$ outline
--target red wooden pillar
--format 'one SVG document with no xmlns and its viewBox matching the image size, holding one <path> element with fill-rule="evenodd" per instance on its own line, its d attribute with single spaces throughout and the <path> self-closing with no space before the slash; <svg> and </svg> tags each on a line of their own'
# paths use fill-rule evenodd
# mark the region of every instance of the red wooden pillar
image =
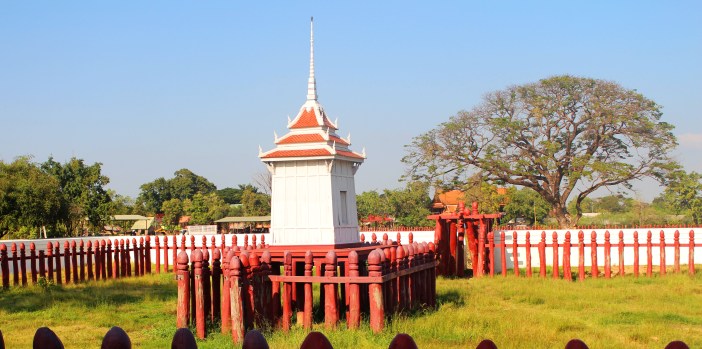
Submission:
<svg viewBox="0 0 702 349">
<path fill-rule="evenodd" d="M 437 276 L 435 267 L 428 270 L 430 271 L 429 280 L 430 286 L 429 301 L 429 305 L 433 310 L 436 306 L 436 278 Z M 428 246 L 429 255 L 429 259 L 432 263 L 436 263 L 436 247 L 433 243 L 429 243 Z"/>
<path fill-rule="evenodd" d="M 74 240 L 73 239 L 70 243 L 71 253 L 70 252 L 72 271 L 73 283 L 76 284 L 79 282 L 78 277 L 78 269 L 76 244 Z"/>
<path fill-rule="evenodd" d="M 18 260 L 17 247 L 16 243 L 13 242 L 11 245 L 11 255 L 10 259 L 12 260 L 13 270 L 13 286 L 19 286 L 20 282 L 19 279 Z"/>
<path fill-rule="evenodd" d="M 230 271 L 229 275 L 230 287 L 230 294 L 231 306 L 230 310 L 231 318 L 231 326 L 232 339 L 234 343 L 240 343 L 244 340 L 245 332 L 244 307 L 243 286 L 243 278 L 241 274 L 243 268 L 240 259 L 236 256 L 232 256 L 229 265 Z"/>
<path fill-rule="evenodd" d="M 169 272 L 169 254 L 168 237 L 164 235 L 163 242 L 163 249 L 162 247 L 163 253 L 163 264 L 164 268 L 163 269 L 165 273 Z M 156 238 L 157 241 L 160 240 L 158 236 Z"/>
<path fill-rule="evenodd" d="M 405 309 L 406 305 L 405 301 L 406 297 L 407 289 L 406 289 L 403 276 L 396 277 L 397 281 L 397 311 L 402 311 Z M 399 272 L 405 269 L 405 256 L 404 249 L 401 245 L 396 248 L 396 271 Z"/>
<path fill-rule="evenodd" d="M 36 284 L 38 279 L 37 275 L 36 254 L 36 247 L 33 241 L 30 244 L 30 268 L 32 284 L 34 285 Z M 83 281 L 82 278 L 81 281 Z"/>
<path fill-rule="evenodd" d="M 552 241 L 553 257 L 552 272 L 552 276 L 555 280 L 559 278 L 559 263 L 558 244 L 557 233 L 554 231 L 552 234 Z"/>
<path fill-rule="evenodd" d="M 563 246 L 563 271 L 564 279 L 568 281 L 572 281 L 571 264 L 571 259 L 570 261 L 571 253 L 571 235 L 570 231 L 566 231 L 565 238 Z"/>
<path fill-rule="evenodd" d="M 661 230 L 660 233 L 660 275 L 665 277 L 666 273 L 666 258 L 665 247 L 666 249 L 665 235 L 663 230 Z"/>
<path fill-rule="evenodd" d="M 495 268 L 494 263 L 495 259 L 494 252 L 495 248 L 494 237 L 494 232 L 490 231 L 487 235 L 488 239 L 488 246 L 489 273 L 490 277 L 494 277 L 494 270 Z"/>
<path fill-rule="evenodd" d="M 352 282 L 349 285 L 348 297 L 349 295 L 349 316 L 347 320 L 347 327 L 350 329 L 357 329 L 360 325 L 360 289 L 359 284 Z M 359 265 L 358 254 L 353 250 L 348 254 L 349 277 L 359 277 Z"/>
<path fill-rule="evenodd" d="M 81 282 L 85 282 L 85 256 L 86 254 L 84 250 L 84 241 L 81 239 L 78 244 L 78 248 L 79 254 L 78 252 L 79 264 L 79 277 Z"/>
<path fill-rule="evenodd" d="M 242 300 L 244 323 L 245 328 L 249 329 L 253 327 L 253 304 L 251 304 L 251 297 L 249 288 L 251 284 L 251 271 L 250 256 L 248 252 L 243 249 L 240 253 L 239 257 L 241 264 L 241 271 L 240 276 L 242 287 Z"/>
<path fill-rule="evenodd" d="M 150 236 L 146 236 L 144 240 L 144 246 L 142 250 L 143 260 L 142 266 L 144 264 L 144 268 L 142 272 L 142 275 L 147 274 L 151 274 L 151 255 Z"/>
<path fill-rule="evenodd" d="M 19 248 L 19 262 L 20 270 L 19 268 L 20 277 L 20 281 L 22 286 L 27 286 L 26 264 L 26 256 L 25 245 L 24 243 L 20 243 Z M 17 273 L 17 270 L 15 270 L 15 273 Z"/>
<path fill-rule="evenodd" d="M 161 251 L 160 244 L 160 240 L 158 236 L 155 236 L 155 248 L 156 254 L 155 252 L 156 274 L 160 274 L 161 270 L 161 259 L 160 255 Z M 164 248 L 168 249 L 167 248 L 167 241 L 168 240 L 164 241 Z M 168 269 L 166 266 L 166 270 Z"/>
<path fill-rule="evenodd" d="M 597 249 L 596 232 L 592 230 L 591 235 L 591 273 L 593 278 L 597 278 L 599 274 L 599 272 L 597 260 Z"/>
<path fill-rule="evenodd" d="M 531 232 L 527 231 L 525 237 L 525 259 L 526 277 L 530 278 L 531 276 L 532 278 L 531 257 L 531 248 L 530 237 L 530 233 Z"/>
<path fill-rule="evenodd" d="M 253 327 L 255 322 L 257 327 L 261 327 L 261 321 L 260 317 L 261 313 L 260 304 L 260 260 L 255 251 L 251 250 L 249 254 L 249 262 L 250 270 L 249 268 L 247 290 L 249 298 L 247 300 L 249 305 L 247 309 L 250 316 L 250 326 Z M 255 238 L 255 235 L 251 236 Z"/>
<path fill-rule="evenodd" d="M 388 296 L 390 300 L 386 306 L 390 312 L 395 312 L 399 311 L 399 306 L 398 299 L 399 301 L 400 280 L 397 276 L 388 282 L 390 291 Z M 393 246 L 388 247 L 390 258 L 389 271 L 394 273 L 398 270 L 399 266 L 397 256 L 397 249 Z M 432 271 L 434 273 L 438 272 L 435 267 Z"/>
<path fill-rule="evenodd" d="M 514 231 L 513 234 L 512 248 L 513 254 L 513 267 L 515 276 L 518 277 L 520 276 L 519 266 L 518 255 L 518 243 L 517 241 L 518 235 L 516 231 Z"/>
<path fill-rule="evenodd" d="M 674 271 L 676 274 L 680 273 L 680 248 L 679 235 L 680 235 L 678 230 L 677 229 L 674 233 Z"/>
<path fill-rule="evenodd" d="M 133 253 L 134 267 L 134 276 L 140 276 L 140 275 L 142 268 L 141 251 L 137 242 L 136 238 L 132 238 Z"/>
<path fill-rule="evenodd" d="M 221 254 L 218 249 L 214 249 L 212 254 L 213 254 L 212 261 L 213 259 L 212 268 L 212 285 L 211 283 L 212 291 L 212 299 L 211 304 L 212 308 L 211 313 L 211 321 L 220 320 L 221 318 L 221 295 L 220 280 L 222 272 L 221 265 Z"/>
<path fill-rule="evenodd" d="M 222 287 L 221 310 L 221 332 L 224 334 L 230 333 L 232 324 L 231 315 L 232 311 L 231 302 L 230 263 L 235 254 L 231 249 L 224 254 L 222 265 L 222 274 L 223 278 Z"/>
<path fill-rule="evenodd" d="M 177 238 L 174 234 L 171 239 L 172 244 L 170 253 L 172 257 L 171 259 L 175 265 L 175 261 L 177 252 Z M 169 270 L 168 266 L 168 262 L 169 258 L 168 257 L 169 251 L 167 247 L 167 237 L 164 237 L 164 247 L 165 271 L 168 272 Z"/>
<path fill-rule="evenodd" d="M 384 309 L 382 287 L 380 283 L 373 283 L 369 285 L 370 310 L 370 325 L 371 329 L 374 333 L 378 333 L 382 331 L 384 327 Z M 367 263 L 368 261 L 368 273 L 369 277 L 381 277 L 382 275 L 381 257 L 377 251 L 372 251 L 368 256 Z"/>
<path fill-rule="evenodd" d="M 50 241 L 49 243 L 48 241 L 46 249 L 47 253 L 46 255 L 47 261 L 47 279 L 50 281 L 54 281 L 54 264 L 53 259 L 54 261 L 53 254 L 53 245 Z"/>
<path fill-rule="evenodd" d="M 289 331 L 291 326 L 292 306 L 292 284 L 289 282 L 283 282 L 283 291 L 282 318 L 282 327 L 285 332 Z M 292 276 L 293 273 L 292 268 L 292 255 L 290 251 L 284 251 L 284 272 L 285 276 Z"/>
<path fill-rule="evenodd" d="M 464 277 L 465 261 L 465 244 L 464 246 L 465 239 L 465 235 L 464 220 L 458 220 L 457 240 L 456 253 L 456 276 L 460 277 Z"/>
<path fill-rule="evenodd" d="M 471 258 L 471 263 L 473 266 L 473 274 L 475 277 L 475 270 L 476 270 L 475 266 L 477 263 L 477 259 L 478 253 L 477 249 L 478 243 L 476 237 L 477 235 L 474 222 L 473 220 L 467 220 L 465 221 L 467 241 L 466 242 Z"/>
<path fill-rule="evenodd" d="M 474 264 L 473 268 L 474 270 L 474 276 L 480 277 L 484 275 L 485 255 L 485 247 L 486 227 L 483 221 L 480 219 L 480 224 L 478 232 L 478 250 L 477 265 Z"/>
<path fill-rule="evenodd" d="M 204 300 L 203 277 L 203 270 L 202 266 L 203 262 L 203 257 L 202 252 L 198 249 L 197 249 L 191 253 L 191 258 L 194 270 L 195 286 L 194 290 L 195 296 L 195 316 L 196 334 L 199 339 L 205 339 L 205 307 Z"/>
<path fill-rule="evenodd" d="M 188 264 L 189 262 L 187 253 L 182 252 L 177 256 L 176 273 L 176 278 L 178 282 L 177 316 L 177 328 L 187 328 L 189 323 L 190 297 L 190 286 Z"/>
<path fill-rule="evenodd" d="M 691 277 L 695 274 L 695 269 L 694 250 L 695 246 L 694 239 L 694 230 L 690 230 L 689 235 L 689 247 L 688 252 L 689 250 L 688 259 L 688 272 Z"/>
<path fill-rule="evenodd" d="M 619 269 L 618 274 L 619 276 L 623 276 L 625 275 L 624 262 L 624 246 L 623 235 L 623 231 L 620 230 L 619 235 L 618 250 L 619 264 Z"/>
<path fill-rule="evenodd" d="M 113 257 L 112 270 L 110 271 L 112 275 L 112 278 L 116 278 L 114 279 L 120 278 L 121 274 L 121 258 L 122 252 L 120 248 L 119 240 L 115 240 L 113 244 L 114 248 L 113 249 Z"/>
<path fill-rule="evenodd" d="M 9 268 L 8 261 L 7 248 L 5 244 L 0 244 L 0 271 L 2 271 L 2 286 L 5 290 L 9 288 Z"/>
<path fill-rule="evenodd" d="M 325 327 L 327 330 L 336 328 L 338 321 L 338 304 L 336 288 L 336 284 L 334 283 L 328 282 L 324 284 L 325 294 L 324 310 L 325 316 Z M 325 267 L 325 277 L 336 277 L 337 259 L 335 252 L 332 250 L 326 254 L 324 269 Z"/>
<path fill-rule="evenodd" d="M 306 329 L 311 329 L 312 325 L 313 313 L 313 288 L 311 282 L 304 282 L 304 298 L 303 321 L 303 327 Z M 312 277 L 313 257 L 312 252 L 308 250 L 305 255 L 304 276 L 308 277 Z M 355 266 L 358 268 L 358 265 Z"/>
<path fill-rule="evenodd" d="M 46 272 L 46 264 L 45 260 L 46 260 L 44 252 L 44 250 L 39 250 L 38 256 L 39 266 L 39 277 L 45 278 L 47 277 Z"/>
<path fill-rule="evenodd" d="M 60 256 L 61 258 L 61 253 L 60 249 L 59 244 L 58 242 L 54 242 L 53 249 L 54 247 L 54 260 L 55 266 L 54 264 L 56 275 L 56 283 L 60 285 L 61 283 L 62 285 L 62 274 L 61 270 L 62 266 Z"/>
<path fill-rule="evenodd" d="M 93 263 L 93 258 L 92 241 L 89 240 L 87 244 L 87 255 L 86 259 L 87 263 L 87 268 L 88 280 L 93 280 L 94 278 Z"/>
<path fill-rule="evenodd" d="M 100 243 L 100 271 L 102 279 L 105 280 L 107 279 L 106 258 L 106 240 L 102 239 Z"/>
<path fill-rule="evenodd" d="M 212 305 L 211 286 L 209 262 L 209 252 L 206 248 L 202 248 L 201 252 L 203 256 L 202 263 L 202 282 L 203 296 L 204 318 L 209 319 L 212 313 Z"/>
<path fill-rule="evenodd" d="M 407 284 L 407 308 L 411 310 L 414 308 L 416 300 L 416 284 L 412 273 L 406 276 Z M 407 247 L 407 269 L 411 268 L 415 266 L 415 252 L 413 244 L 410 243 L 406 245 Z M 381 260 L 381 266 L 385 265 L 384 264 L 384 254 L 380 254 Z"/>
<path fill-rule="evenodd" d="M 638 232 L 634 230 L 634 248 L 633 246 L 634 252 L 634 264 L 633 269 L 634 275 L 635 277 L 639 277 L 639 251 Z"/>
<path fill-rule="evenodd" d="M 114 271 L 113 256 L 112 258 L 113 253 L 117 252 L 112 250 L 112 243 L 110 239 L 109 238 L 106 242 L 106 273 L 108 278 L 116 278 Z M 116 251 L 116 247 L 115 245 L 115 249 Z"/>
<path fill-rule="evenodd" d="M 507 276 L 507 272 L 506 253 L 506 247 L 505 236 L 506 236 L 504 231 L 500 231 L 500 241 L 501 271 L 502 276 L 505 277 Z"/>
<path fill-rule="evenodd" d="M 545 231 L 542 231 L 541 235 L 541 239 L 539 243 L 538 248 L 540 265 L 539 274 L 540 272 L 540 277 L 545 278 L 546 276 L 546 259 L 545 255 L 546 241 L 546 235 Z"/>
<path fill-rule="evenodd" d="M 652 234 L 650 230 L 647 233 L 647 275 L 648 277 L 652 277 Z"/>
<path fill-rule="evenodd" d="M 268 327 L 273 323 L 274 317 L 272 311 L 272 284 L 269 277 L 271 273 L 272 257 L 269 251 L 265 250 L 262 254 L 261 259 L 260 285 L 261 289 L 259 293 L 260 297 L 263 326 Z M 261 241 L 262 245 L 264 243 L 262 239 Z"/>
<path fill-rule="evenodd" d="M 605 278 L 609 279 L 610 277 L 611 279 L 611 250 L 610 235 L 609 230 L 605 231 L 604 255 L 604 270 Z"/>
</svg>

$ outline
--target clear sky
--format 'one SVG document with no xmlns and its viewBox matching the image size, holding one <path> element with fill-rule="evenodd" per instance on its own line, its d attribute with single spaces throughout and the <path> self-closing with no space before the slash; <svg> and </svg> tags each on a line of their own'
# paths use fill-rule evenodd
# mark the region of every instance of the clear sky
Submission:
<svg viewBox="0 0 702 349">
<path fill-rule="evenodd" d="M 702 4 L 696 1 L 654 2 L 645 1 L 471 2 L 352 1 L 343 3 L 327 1 L 0 1 L 0 160 L 9 161 L 20 155 L 33 155 L 41 163 L 51 155 L 60 162 L 76 157 L 103 164 L 103 172 L 112 179 L 109 187 L 121 194 L 136 197 L 140 185 L 185 167 L 211 180 L 220 188 L 252 182 L 253 176 L 266 170 L 257 157 L 259 144 L 265 151 L 273 147 L 273 131 L 285 135 L 288 114 L 293 118 L 305 100 L 309 53 L 309 16 L 315 16 L 315 61 L 319 98 L 332 120 L 338 117 L 341 137 L 352 134 L 352 149 L 360 152 L 365 146 L 368 158 L 356 176 L 357 192 L 398 187 L 403 168 L 400 160 L 411 138 L 436 126 L 458 111 L 474 107 L 485 93 L 562 73 L 611 80 L 641 92 L 664 107 L 664 120 L 674 124 L 681 145 L 674 155 L 690 170 L 702 171 L 702 67 Z M 660 189 L 656 184 L 638 185 L 639 196 L 650 200 Z"/>
</svg>

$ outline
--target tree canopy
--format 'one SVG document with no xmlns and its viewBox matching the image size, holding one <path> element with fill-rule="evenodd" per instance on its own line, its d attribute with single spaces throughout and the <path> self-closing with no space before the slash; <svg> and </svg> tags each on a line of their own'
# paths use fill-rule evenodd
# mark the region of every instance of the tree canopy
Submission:
<svg viewBox="0 0 702 349">
<path fill-rule="evenodd" d="M 581 204 L 586 197 L 600 188 L 619 185 L 630 187 L 633 180 L 649 176 L 662 181 L 666 173 L 675 166 L 667 154 L 677 145 L 671 125 L 661 121 L 662 112 L 657 104 L 634 90 L 626 89 L 614 82 L 569 76 L 556 76 L 531 83 L 512 87 L 486 95 L 481 103 L 470 111 L 462 111 L 437 127 L 413 139 L 403 160 L 407 167 L 406 179 L 427 181 L 433 184 L 462 183 L 472 173 L 481 170 L 486 181 L 497 183 L 505 183 L 533 189 L 550 205 L 552 214 L 563 228 L 574 226 L 582 215 Z M 575 198 L 576 213 L 574 217 L 567 211 L 567 203 L 572 194 Z"/>
<path fill-rule="evenodd" d="M 702 222 L 702 175 L 695 172 L 686 172 L 682 170 L 677 170 L 670 173 L 668 177 L 669 181 L 667 186 L 659 198 L 668 208 L 672 209 L 675 213 L 688 215 L 696 225 Z"/>
<path fill-rule="evenodd" d="M 143 208 L 144 213 L 153 213 L 162 212 L 162 206 L 164 202 L 173 199 L 178 199 L 182 201 L 188 199 L 192 200 L 196 194 L 208 194 L 216 191 L 216 186 L 204 177 L 198 175 L 187 169 L 180 169 L 174 173 L 174 177 L 167 180 L 161 177 L 151 182 L 146 183 L 141 186 L 141 191 L 136 201 L 136 206 Z"/>
</svg>

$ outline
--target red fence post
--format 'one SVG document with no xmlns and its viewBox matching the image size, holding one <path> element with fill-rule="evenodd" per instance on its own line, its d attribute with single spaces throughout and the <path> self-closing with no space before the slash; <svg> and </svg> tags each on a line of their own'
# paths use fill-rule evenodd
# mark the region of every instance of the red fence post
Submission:
<svg viewBox="0 0 702 349">
<path fill-rule="evenodd" d="M 678 230 L 677 229 L 674 233 L 674 270 L 675 274 L 680 273 L 680 248 L 679 235 L 680 235 Z"/>
<path fill-rule="evenodd" d="M 540 267 L 539 274 L 540 272 L 540 277 L 545 278 L 546 276 L 546 260 L 545 255 L 546 239 L 546 235 L 545 231 L 542 231 L 541 235 L 541 239 L 538 246 L 538 250 L 540 263 Z"/>
<path fill-rule="evenodd" d="M 304 298 L 303 321 L 303 327 L 306 329 L 311 329 L 312 325 L 313 313 L 313 288 L 311 282 L 304 282 Z M 312 277 L 313 260 L 313 256 L 312 252 L 308 250 L 305 255 L 304 276 L 308 277 Z"/>
<path fill-rule="evenodd" d="M 211 321 L 215 322 L 214 321 L 221 318 L 221 295 L 220 280 L 222 272 L 221 267 L 221 254 L 218 249 L 214 249 L 212 254 L 213 254 L 212 260 L 213 260 L 211 273 L 212 277 L 212 281 L 211 285 L 212 289 L 212 302 Z"/>
<path fill-rule="evenodd" d="M 71 260 L 73 279 L 74 284 L 78 284 L 79 281 L 78 276 L 78 270 L 77 255 L 76 244 L 74 240 L 70 242 L 71 252 Z"/>
<path fill-rule="evenodd" d="M 620 230 L 619 235 L 618 250 L 618 254 L 619 264 L 618 262 L 619 270 L 618 274 L 619 276 L 623 276 L 625 275 L 624 262 L 624 248 L 623 235 L 623 231 Z"/>
<path fill-rule="evenodd" d="M 559 277 L 559 267 L 558 240 L 557 233 L 554 231 L 552 234 L 552 239 L 553 257 L 552 274 L 554 279 L 558 279 Z"/>
<path fill-rule="evenodd" d="M 176 278 L 178 282 L 177 319 L 177 328 L 187 328 L 189 323 L 190 297 L 190 285 L 188 265 L 189 262 L 187 253 L 182 252 L 177 256 L 176 267 Z"/>
<path fill-rule="evenodd" d="M 169 254 L 168 237 L 164 235 L 163 242 L 163 248 L 162 246 L 163 254 L 163 269 L 165 273 L 169 272 Z M 157 247 L 157 253 L 160 255 L 159 249 Z M 156 239 L 158 242 L 159 238 L 157 235 Z"/>
<path fill-rule="evenodd" d="M 578 248 L 579 254 L 578 275 L 579 281 L 584 281 L 585 277 L 584 256 L 585 255 L 584 248 L 585 244 L 584 243 L 584 233 L 581 229 L 578 233 Z"/>
<path fill-rule="evenodd" d="M 652 232 L 649 230 L 647 233 L 647 275 L 648 277 L 652 277 Z"/>
<path fill-rule="evenodd" d="M 121 258 L 122 252 L 120 248 L 119 240 L 115 240 L 113 244 L 114 247 L 113 252 L 113 260 L 111 273 L 113 278 L 118 279 L 116 278 L 120 278 L 121 272 L 120 274 Z"/>
<path fill-rule="evenodd" d="M 405 277 L 401 276 L 397 276 L 397 310 L 402 311 L 406 309 L 407 289 L 405 283 Z M 398 272 L 406 268 L 406 259 L 404 250 L 403 246 L 398 246 L 396 249 L 396 255 L 397 267 L 396 269 Z"/>
<path fill-rule="evenodd" d="M 147 235 L 145 239 L 144 252 L 143 254 L 145 259 L 143 264 L 145 265 L 145 270 L 144 270 L 146 274 L 151 274 L 151 267 L 152 269 L 151 262 L 151 253 L 150 236 Z"/>
<path fill-rule="evenodd" d="M 289 331 L 291 326 L 292 306 L 292 284 L 289 282 L 283 282 L 283 293 L 282 297 L 283 301 L 282 308 L 282 327 L 285 332 Z M 293 276 L 292 255 L 290 251 L 284 251 L 284 272 L 285 276 Z"/>
<path fill-rule="evenodd" d="M 514 273 L 516 277 L 519 277 L 520 273 L 519 269 L 518 254 L 517 232 L 515 230 L 513 233 L 512 252 L 513 250 L 513 263 Z"/>
<path fill-rule="evenodd" d="M 87 259 L 86 257 L 87 263 L 87 268 L 88 280 L 93 280 L 94 278 L 93 265 L 93 258 L 92 241 L 89 240 L 87 243 Z"/>
<path fill-rule="evenodd" d="M 490 277 L 494 277 L 494 272 L 495 268 L 494 264 L 495 258 L 495 253 L 494 232 L 490 231 L 487 235 L 488 239 L 488 252 L 489 260 L 489 273 Z"/>
<path fill-rule="evenodd" d="M 62 266 L 60 256 L 61 258 L 61 253 L 60 249 L 59 244 L 58 242 L 54 242 L 53 249 L 54 247 L 54 261 L 55 265 L 54 266 L 56 274 L 56 283 L 60 285 L 61 283 L 62 285 L 62 274 L 61 270 Z"/>
<path fill-rule="evenodd" d="M 9 288 L 9 268 L 8 261 L 7 248 L 5 244 L 0 244 L 0 271 L 2 271 L 2 286 L 5 290 Z"/>
<path fill-rule="evenodd" d="M 338 320 L 338 311 L 336 285 L 335 283 L 325 283 L 324 287 L 325 295 L 324 309 L 325 319 L 325 329 L 332 329 L 336 328 Z M 335 252 L 332 250 L 326 254 L 324 269 L 325 269 L 325 277 L 336 277 L 337 259 Z"/>
<path fill-rule="evenodd" d="M 347 320 L 347 327 L 350 329 L 357 329 L 360 325 L 360 289 L 359 284 L 353 282 L 349 284 L 349 317 Z M 359 263 L 357 251 L 351 251 L 348 256 L 349 270 L 348 277 L 359 277 Z"/>
<path fill-rule="evenodd" d="M 251 270 L 250 257 L 248 252 L 243 249 L 240 253 L 239 258 L 241 262 L 241 271 L 240 276 L 242 287 L 242 303 L 245 329 L 249 329 L 253 327 L 253 305 L 251 301 L 250 286 L 251 288 Z"/>
<path fill-rule="evenodd" d="M 116 245 L 114 250 L 113 251 L 112 245 L 112 241 L 109 239 L 107 239 L 106 244 L 106 255 L 105 259 L 106 263 L 106 272 L 107 278 L 116 278 L 114 265 L 113 260 L 113 253 L 116 254 L 117 247 Z"/>
<path fill-rule="evenodd" d="M 39 250 L 38 258 L 39 262 L 39 277 L 45 278 L 47 277 L 46 270 L 46 261 L 45 254 L 44 250 Z"/>
<path fill-rule="evenodd" d="M 194 290 L 195 296 L 195 314 L 196 334 L 199 339 L 205 339 L 205 317 L 203 281 L 203 270 L 202 266 L 203 262 L 203 257 L 202 252 L 198 249 L 197 249 L 191 253 L 191 258 L 194 270 L 195 286 Z"/>
<path fill-rule="evenodd" d="M 563 246 L 563 277 L 568 281 L 572 281 L 571 266 L 570 255 L 571 257 L 571 235 L 570 231 L 566 231 L 565 238 Z"/>
<path fill-rule="evenodd" d="M 140 276 L 140 272 L 142 269 L 141 262 L 141 251 L 137 242 L 136 238 L 132 238 L 133 253 L 134 267 L 134 276 Z"/>
<path fill-rule="evenodd" d="M 106 260 L 105 258 L 106 254 L 106 240 L 102 239 L 100 243 L 100 259 L 101 257 L 100 266 L 101 266 L 100 270 L 102 279 L 105 280 L 107 279 Z"/>
<path fill-rule="evenodd" d="M 688 259 L 688 272 L 690 276 L 694 276 L 695 272 L 694 250 L 695 246 L 694 239 L 694 230 L 690 230 L 689 235 L 689 247 L 688 252 L 689 250 Z"/>
<path fill-rule="evenodd" d="M 13 242 L 11 245 L 11 257 L 13 268 L 13 286 L 19 286 L 20 282 L 19 280 L 18 263 L 17 245 Z"/>
<path fill-rule="evenodd" d="M 37 276 L 36 255 L 36 247 L 33 241 L 30 244 L 30 268 L 32 284 L 35 285 L 37 282 Z"/>
<path fill-rule="evenodd" d="M 221 310 L 221 331 L 223 334 L 230 333 L 232 324 L 231 315 L 232 311 L 231 300 L 230 265 L 232 258 L 235 254 L 233 250 L 228 250 L 224 255 L 222 266 L 222 274 L 223 278 L 222 287 Z"/>
<path fill-rule="evenodd" d="M 241 343 L 243 340 L 245 335 L 244 312 L 244 298 L 242 294 L 243 288 L 243 282 L 241 274 L 242 268 L 242 264 L 240 260 L 237 256 L 232 256 L 229 265 L 230 296 L 231 304 L 230 312 L 231 316 L 231 326 L 232 339 L 234 343 Z"/>
<path fill-rule="evenodd" d="M 501 267 L 501 273 L 503 277 L 507 277 L 507 273 L 506 252 L 506 248 L 505 237 L 506 235 L 504 231 L 500 231 L 500 235 Z"/>
<path fill-rule="evenodd" d="M 605 231 L 604 255 L 604 264 L 605 262 L 604 268 L 605 278 L 609 279 L 610 277 L 611 279 L 611 250 L 610 235 L 609 230 Z"/>
<path fill-rule="evenodd" d="M 592 230 L 591 235 L 591 273 L 593 278 L 597 278 L 599 276 L 599 272 L 597 260 L 597 249 L 596 232 Z"/>
<path fill-rule="evenodd" d="M 65 279 L 67 285 L 71 282 L 71 263 L 70 254 L 69 243 L 68 241 L 64 241 L 64 254 L 63 252 L 64 260 L 64 265 Z"/>
<path fill-rule="evenodd" d="M 85 282 L 85 256 L 84 245 L 84 241 L 81 239 L 78 244 L 78 248 L 79 254 L 78 252 L 79 264 L 79 277 L 81 282 Z"/>
<path fill-rule="evenodd" d="M 479 277 L 484 276 L 485 252 L 485 226 L 481 224 L 478 231 L 478 248 L 477 263 L 473 261 L 474 276 Z"/>
<path fill-rule="evenodd" d="M 161 253 L 160 240 L 158 236 L 155 236 L 155 255 L 156 273 L 160 275 L 161 269 Z M 167 251 L 167 238 L 165 242 L 164 240 L 164 247 Z M 167 271 L 167 266 L 166 269 Z"/>
<path fill-rule="evenodd" d="M 373 283 L 369 285 L 370 323 L 371 330 L 375 333 L 378 333 L 382 331 L 384 327 L 384 309 L 382 287 L 381 283 Z M 368 273 L 369 277 L 381 277 L 382 275 L 381 257 L 377 251 L 372 251 L 368 256 L 367 263 L 368 261 Z"/>
<path fill-rule="evenodd" d="M 202 264 L 202 277 L 203 299 L 204 317 L 206 320 L 211 317 L 212 311 L 211 283 L 211 274 L 209 266 L 209 252 L 206 248 L 202 248 L 202 253 L 203 257 Z"/>
<path fill-rule="evenodd" d="M 26 264 L 26 256 L 25 245 L 24 243 L 20 243 L 19 248 L 19 252 L 20 258 L 19 256 L 20 264 L 20 277 L 21 285 L 23 286 L 27 286 Z"/>
<path fill-rule="evenodd" d="M 659 267 L 660 273 L 661 276 L 665 276 L 667 267 L 666 266 L 666 258 L 665 247 L 666 249 L 665 235 L 663 230 L 661 230 L 660 233 L 660 263 Z"/>
<path fill-rule="evenodd" d="M 531 248 L 530 237 L 530 233 L 531 232 L 527 231 L 525 237 L 525 259 L 526 277 L 530 278 L 532 277 L 531 258 Z"/>
<path fill-rule="evenodd" d="M 634 266 L 633 268 L 635 277 L 639 277 L 639 251 L 638 232 L 634 230 Z"/>
</svg>

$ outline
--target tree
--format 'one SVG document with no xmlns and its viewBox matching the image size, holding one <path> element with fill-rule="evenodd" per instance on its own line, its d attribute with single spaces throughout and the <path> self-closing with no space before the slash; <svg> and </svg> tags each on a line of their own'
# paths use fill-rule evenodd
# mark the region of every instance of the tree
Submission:
<svg viewBox="0 0 702 349">
<path fill-rule="evenodd" d="M 702 175 L 695 172 L 687 172 L 683 170 L 677 170 L 670 173 L 668 177 L 669 182 L 663 193 L 660 196 L 665 205 L 673 210 L 676 214 L 684 214 L 689 216 L 696 225 L 702 222 Z"/>
<path fill-rule="evenodd" d="M 434 183 L 462 183 L 472 171 L 481 170 L 488 182 L 500 182 L 533 189 L 551 206 L 551 211 L 561 227 L 573 227 L 582 216 L 581 203 L 588 195 L 600 188 L 621 185 L 629 188 L 633 180 L 651 176 L 662 181 L 664 176 L 674 165 L 667 153 L 677 145 L 670 124 L 660 121 L 662 114 L 658 105 L 635 91 L 626 89 L 613 82 L 569 76 L 556 76 L 533 83 L 512 87 L 486 95 L 482 103 L 468 112 L 462 111 L 437 127 L 413 139 L 403 160 L 408 167 L 406 178 L 424 180 Z M 567 211 L 567 203 L 570 195 L 575 195 L 575 218 Z"/>
<path fill-rule="evenodd" d="M 47 225 L 55 225 L 62 203 L 59 183 L 57 179 L 41 170 L 38 166 L 30 161 L 31 157 L 20 157 L 11 163 L 6 164 L 0 160 L 0 238 L 11 233 L 18 238 L 35 238 L 40 226 Z"/>
<path fill-rule="evenodd" d="M 376 215 L 387 216 L 395 218 L 396 224 L 407 226 L 427 226 L 432 222 L 425 218 L 431 213 L 428 208 L 431 202 L 428 192 L 428 184 L 420 182 L 411 182 L 403 189 L 385 189 L 381 194 L 375 190 L 364 192 L 356 196 L 357 204 L 357 212 L 359 221 L 371 215 Z"/>
<path fill-rule="evenodd" d="M 216 186 L 204 177 L 198 175 L 187 169 L 180 169 L 174 173 L 174 178 L 168 179 L 161 177 L 151 182 L 146 183 L 141 186 L 141 192 L 137 198 L 136 205 L 138 208 L 142 208 L 148 213 L 157 213 L 162 212 L 162 206 L 164 202 L 176 198 L 182 201 L 193 198 L 195 194 L 208 194 L 216 191 Z"/>
<path fill-rule="evenodd" d="M 504 209 L 506 215 L 503 220 L 506 222 L 518 218 L 525 218 L 532 224 L 543 221 L 544 218 L 548 216 L 549 211 L 551 207 L 537 192 L 529 188 L 523 188 L 520 190 L 515 190 L 510 193 L 509 199 Z"/>
<path fill-rule="evenodd" d="M 164 225 L 173 226 L 178 225 L 180 217 L 183 215 L 184 211 L 183 204 L 181 200 L 177 198 L 173 198 L 163 203 L 161 209 L 164 215 L 162 221 Z"/>
<path fill-rule="evenodd" d="M 243 212 L 245 216 L 263 216 L 270 215 L 271 211 L 271 200 L 269 195 L 262 193 L 258 193 L 257 191 L 247 187 L 243 192 L 241 202 L 243 206 Z"/>
<path fill-rule="evenodd" d="M 51 157 L 40 166 L 45 172 L 58 180 L 62 197 L 61 216 L 69 234 L 75 234 L 87 228 L 83 226 L 84 218 L 93 228 L 100 229 L 109 216 L 111 198 L 104 186 L 109 183 L 109 178 L 101 173 L 101 163 L 95 163 L 87 166 L 82 159 L 72 158 L 67 162 L 62 164 L 55 161 Z"/>
</svg>

